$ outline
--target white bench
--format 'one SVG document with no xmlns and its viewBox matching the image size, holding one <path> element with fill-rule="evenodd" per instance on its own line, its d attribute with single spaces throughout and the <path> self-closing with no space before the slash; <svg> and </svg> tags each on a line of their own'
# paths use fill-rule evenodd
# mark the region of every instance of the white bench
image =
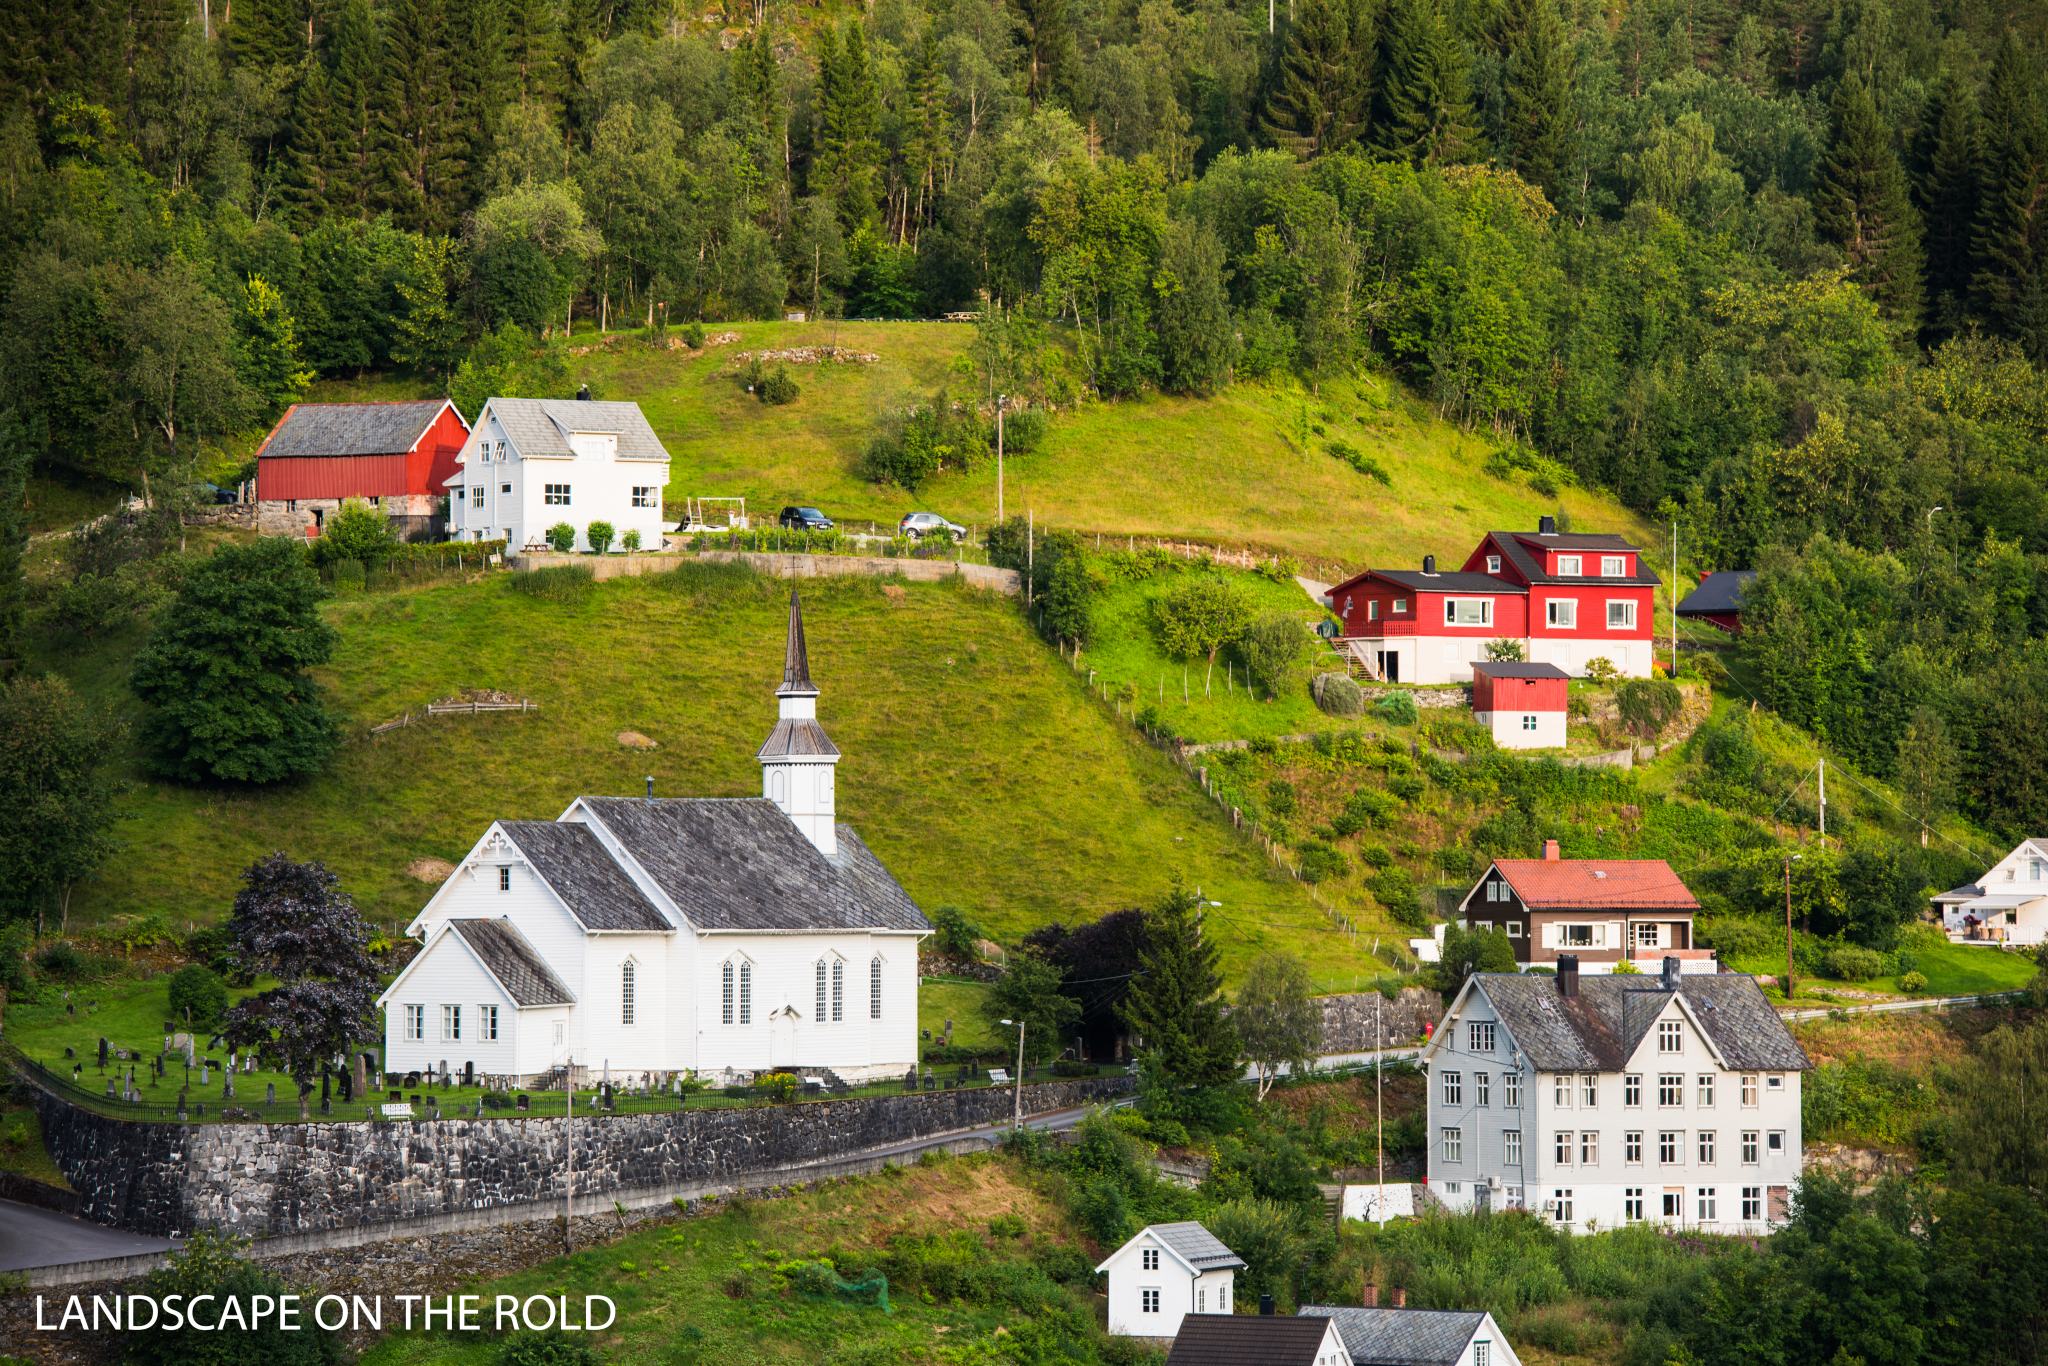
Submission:
<svg viewBox="0 0 2048 1366">
<path fill-rule="evenodd" d="M 1006 1069 L 989 1069 L 988 1075 L 992 1085 L 1005 1085 L 1010 1083 L 1011 1079 L 1008 1075 Z"/>
</svg>

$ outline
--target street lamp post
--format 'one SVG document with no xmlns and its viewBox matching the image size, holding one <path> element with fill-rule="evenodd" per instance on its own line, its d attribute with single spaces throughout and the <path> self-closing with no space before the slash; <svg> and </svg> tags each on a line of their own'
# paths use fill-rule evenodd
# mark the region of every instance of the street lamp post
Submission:
<svg viewBox="0 0 2048 1366">
<path fill-rule="evenodd" d="M 1025 1021 L 1004 1019 L 1000 1023 L 1007 1025 L 1015 1024 L 1019 1032 L 1017 1074 L 1013 1081 L 1013 1087 L 1015 1091 L 1015 1108 L 1014 1127 L 1021 1130 L 1021 1086 L 1024 1067 L 1024 1043 Z"/>
</svg>

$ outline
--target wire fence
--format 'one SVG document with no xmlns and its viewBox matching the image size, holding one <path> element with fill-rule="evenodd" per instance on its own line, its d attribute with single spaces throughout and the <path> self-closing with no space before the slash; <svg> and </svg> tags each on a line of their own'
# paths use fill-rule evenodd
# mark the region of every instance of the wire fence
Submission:
<svg viewBox="0 0 2048 1366">
<path fill-rule="evenodd" d="M 443 1087 L 424 1077 L 421 1085 L 373 1090 L 344 1097 L 341 1074 L 329 1079 L 325 1099 L 317 1085 L 306 1096 L 304 1123 L 352 1123 L 417 1119 L 605 1117 L 748 1108 L 1010 1086 L 1007 1070 L 1000 1081 L 978 1063 L 919 1068 L 916 1075 L 850 1085 L 801 1069 L 760 1075 L 753 1083 L 682 1091 L 640 1086 L 579 1086 L 573 1093 L 557 1089 L 492 1089 L 454 1084 Z M 110 1066 L 98 1090 L 81 1080 L 96 1064 L 53 1063 L 31 1057 L 12 1044 L 0 1043 L 0 1066 L 77 1110 L 131 1123 L 301 1123 L 300 1098 L 265 1088 L 261 1096 L 228 1090 L 226 1078 L 203 1094 L 168 1077 L 158 1079 L 148 1061 L 121 1061 Z M 1100 1068 L 1067 1068 L 1067 1076 L 1041 1066 L 1025 1071 L 1024 1083 L 1038 1084 L 1100 1074 Z"/>
</svg>

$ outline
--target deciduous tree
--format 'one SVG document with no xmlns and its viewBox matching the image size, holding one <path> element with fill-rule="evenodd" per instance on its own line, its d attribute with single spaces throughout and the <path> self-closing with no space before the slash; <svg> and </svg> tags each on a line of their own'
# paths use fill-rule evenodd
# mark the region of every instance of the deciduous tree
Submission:
<svg viewBox="0 0 2048 1366">
<path fill-rule="evenodd" d="M 115 799 L 124 787 L 105 768 L 125 736 L 126 727 L 107 707 L 85 704 L 59 678 L 20 676 L 0 690 L 0 910 L 16 916 L 35 908 L 38 936 L 42 934 L 44 908 L 54 901 L 64 915 L 73 883 L 88 876 L 114 851 Z"/>
<path fill-rule="evenodd" d="M 1284 1064 L 1298 1075 L 1307 1072 L 1320 1052 L 1323 1036 L 1322 1010 L 1312 997 L 1312 986 L 1306 966 L 1296 954 L 1270 953 L 1255 958 L 1247 968 L 1231 1018 L 1238 1035 L 1244 1058 L 1253 1063 L 1257 1074 L 1256 1095 L 1262 1104 Z"/>
<path fill-rule="evenodd" d="M 1206 657 L 1209 675 L 1213 675 L 1213 664 L 1219 650 L 1241 639 L 1253 620 L 1254 603 L 1242 589 L 1220 574 L 1203 574 L 1180 578 L 1154 601 L 1154 612 L 1160 624 L 1162 638 L 1168 652 L 1183 659 Z M 1210 682 L 1205 677 L 1205 696 Z"/>
</svg>

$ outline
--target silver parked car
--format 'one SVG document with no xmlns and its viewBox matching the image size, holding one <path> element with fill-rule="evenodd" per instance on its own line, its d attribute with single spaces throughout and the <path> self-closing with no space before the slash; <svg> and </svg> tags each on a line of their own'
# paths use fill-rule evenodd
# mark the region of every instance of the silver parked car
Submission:
<svg viewBox="0 0 2048 1366">
<path fill-rule="evenodd" d="M 950 535 L 956 544 L 965 540 L 967 533 L 965 528 L 931 512 L 913 512 L 904 517 L 899 526 L 899 533 L 912 539 L 920 540 L 929 535 Z"/>
</svg>

